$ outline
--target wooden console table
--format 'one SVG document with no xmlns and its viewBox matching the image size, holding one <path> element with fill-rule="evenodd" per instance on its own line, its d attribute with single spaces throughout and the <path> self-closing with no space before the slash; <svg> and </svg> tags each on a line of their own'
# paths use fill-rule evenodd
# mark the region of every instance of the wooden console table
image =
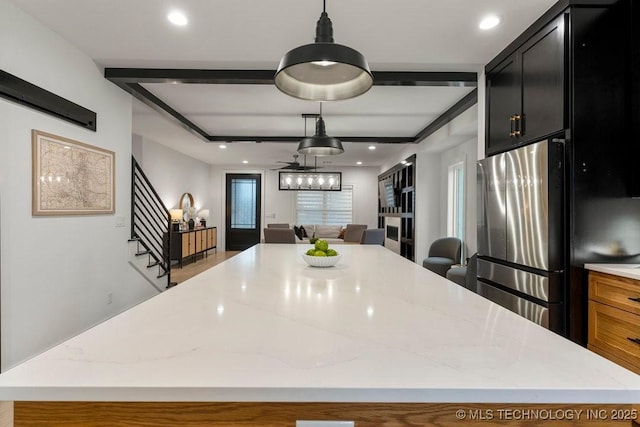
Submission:
<svg viewBox="0 0 640 427">
<path fill-rule="evenodd" d="M 171 237 L 171 254 L 170 259 L 173 261 L 179 261 L 180 267 L 182 267 L 183 261 L 190 258 L 195 261 L 197 255 L 202 253 L 207 254 L 209 250 L 217 248 L 217 227 L 208 227 L 191 230 L 179 231 L 173 231 L 170 233 Z"/>
</svg>

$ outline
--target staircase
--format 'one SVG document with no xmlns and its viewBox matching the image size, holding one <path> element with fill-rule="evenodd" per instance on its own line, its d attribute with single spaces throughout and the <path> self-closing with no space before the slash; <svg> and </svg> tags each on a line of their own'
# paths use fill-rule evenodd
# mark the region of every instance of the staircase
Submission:
<svg viewBox="0 0 640 427">
<path fill-rule="evenodd" d="M 148 261 L 146 267 L 149 269 L 158 267 L 157 278 L 167 277 L 166 289 L 174 285 L 171 281 L 170 242 L 169 234 L 171 229 L 171 220 L 169 212 L 134 157 L 132 157 L 132 176 L 131 183 L 132 187 L 131 200 L 131 237 L 130 242 L 135 242 L 137 247 L 135 257 L 146 256 Z"/>
</svg>

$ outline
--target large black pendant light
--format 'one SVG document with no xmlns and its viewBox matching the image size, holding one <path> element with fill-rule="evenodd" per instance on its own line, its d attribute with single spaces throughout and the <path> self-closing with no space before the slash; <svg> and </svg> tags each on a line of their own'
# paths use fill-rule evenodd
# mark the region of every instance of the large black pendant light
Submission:
<svg viewBox="0 0 640 427">
<path fill-rule="evenodd" d="M 298 153 L 306 155 L 321 156 L 334 155 L 343 153 L 344 149 L 340 140 L 336 138 L 328 136 L 326 133 L 325 124 L 322 115 L 322 104 L 320 104 L 320 114 L 317 119 L 316 124 L 316 134 L 310 137 L 306 137 L 301 140 L 297 149 Z"/>
<path fill-rule="evenodd" d="M 286 53 L 281 60 L 274 78 L 276 87 L 284 93 L 297 98 L 316 101 L 328 101 L 352 98 L 361 95 L 370 89 L 373 83 L 373 77 L 365 57 L 357 51 L 346 46 L 334 43 L 332 23 L 325 10 L 327 4 L 323 1 L 323 11 L 317 23 L 315 43 L 298 47 Z"/>
</svg>

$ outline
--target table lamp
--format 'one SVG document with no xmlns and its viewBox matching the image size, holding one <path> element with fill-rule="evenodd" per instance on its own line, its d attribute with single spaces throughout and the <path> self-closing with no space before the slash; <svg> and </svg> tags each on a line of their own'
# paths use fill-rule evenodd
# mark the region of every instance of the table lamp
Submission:
<svg viewBox="0 0 640 427">
<path fill-rule="evenodd" d="M 181 209 L 171 209 L 170 211 L 170 215 L 172 222 L 172 230 L 175 231 L 179 231 L 180 225 L 180 221 L 182 221 L 183 217 L 183 210 Z"/>
</svg>

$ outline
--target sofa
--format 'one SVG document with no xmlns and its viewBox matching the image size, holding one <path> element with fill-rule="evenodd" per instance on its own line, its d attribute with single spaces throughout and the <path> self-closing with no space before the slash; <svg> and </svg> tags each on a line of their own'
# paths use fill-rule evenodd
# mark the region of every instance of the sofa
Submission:
<svg viewBox="0 0 640 427">
<path fill-rule="evenodd" d="M 296 243 L 309 244 L 309 239 L 315 234 L 315 238 L 326 240 L 331 245 L 344 243 L 344 239 L 340 237 L 342 231 L 344 227 L 340 225 L 326 225 L 304 224 L 301 226 L 305 229 L 307 236 L 301 239 L 297 238 Z M 297 226 L 294 226 L 294 231 L 295 229 Z"/>
</svg>

